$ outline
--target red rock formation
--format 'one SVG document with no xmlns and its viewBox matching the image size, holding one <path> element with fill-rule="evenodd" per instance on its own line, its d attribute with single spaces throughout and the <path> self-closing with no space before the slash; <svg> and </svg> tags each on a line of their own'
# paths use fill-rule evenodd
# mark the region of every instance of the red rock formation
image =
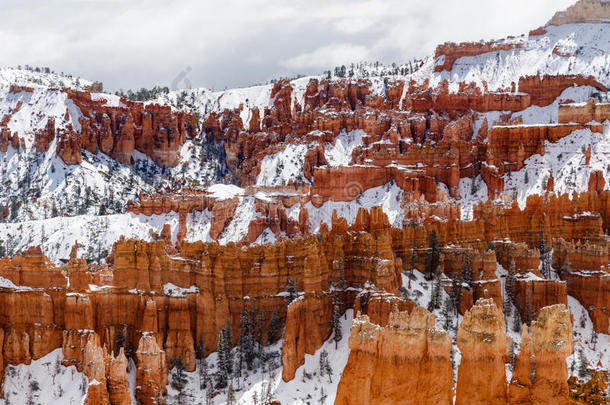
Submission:
<svg viewBox="0 0 610 405">
<path fill-rule="evenodd" d="M 579 0 L 574 5 L 570 6 L 567 10 L 558 12 L 552 18 L 547 25 L 558 25 L 578 23 L 602 23 L 610 19 L 610 5 L 606 2 L 599 0 Z"/>
<path fill-rule="evenodd" d="M 371 323 L 366 315 L 359 315 L 353 322 L 349 345 L 351 350 L 348 361 L 338 386 L 335 404 L 339 405 L 378 404 L 453 404 L 453 376 L 450 359 L 451 339 L 446 332 L 435 329 L 435 318 L 422 308 L 415 308 L 410 315 L 406 312 L 391 312 L 387 328 L 383 328 Z"/>
<path fill-rule="evenodd" d="M 515 283 L 515 292 L 516 298 L 521 315 L 521 319 L 528 322 L 534 319 L 540 310 L 545 307 L 557 304 L 563 304 L 567 306 L 567 286 L 565 282 L 561 282 L 548 280 L 521 280 L 517 279 Z"/>
<path fill-rule="evenodd" d="M 330 297 L 321 295 L 307 295 L 303 298 L 292 303 L 288 308 L 286 316 L 286 329 L 284 337 L 282 356 L 282 377 L 285 382 L 294 379 L 297 368 L 304 364 L 305 354 L 313 354 L 331 334 L 331 320 L 332 314 L 330 302 Z"/>
<path fill-rule="evenodd" d="M 107 105 L 105 100 L 92 99 L 89 92 L 76 92 L 72 90 L 66 89 L 67 95 L 83 113 L 81 120 L 81 134 L 77 137 L 79 145 L 93 153 L 98 149 L 125 164 L 132 164 L 132 152 L 136 149 L 150 157 L 154 162 L 163 167 L 175 166 L 178 162 L 178 150 L 188 137 L 195 137 L 197 129 L 196 118 L 194 114 L 182 112 L 173 112 L 170 107 L 151 104 L 147 105 L 127 100 L 121 99 L 122 107 L 111 107 Z M 75 164 L 76 160 L 72 159 L 68 161 L 64 159 L 69 164 Z"/>
<path fill-rule="evenodd" d="M 49 144 L 55 139 L 56 133 L 55 126 L 55 122 L 54 118 L 50 117 L 47 122 L 45 128 L 35 133 L 35 137 L 34 142 L 37 152 L 44 152 L 49 150 Z"/>
<path fill-rule="evenodd" d="M 553 76 L 546 75 L 542 76 L 527 76 L 519 78 L 518 88 L 520 92 L 528 93 L 531 96 L 532 104 L 539 106 L 547 106 L 553 103 L 561 94 L 564 90 L 575 85 L 582 86 L 592 86 L 603 92 L 607 91 L 606 87 L 591 76 L 587 77 L 576 75 L 561 75 Z M 565 121 L 559 120 L 560 123 Z"/>
<path fill-rule="evenodd" d="M 567 280 L 567 292 L 578 300 L 587 310 L 593 322 L 594 329 L 600 333 L 610 333 L 610 273 L 606 267 L 601 269 L 593 271 L 575 271 L 571 272 L 565 276 Z"/>
<path fill-rule="evenodd" d="M 6 333 L 5 331 L 3 342 L 3 356 L 4 364 L 10 364 L 14 365 L 23 364 L 30 364 L 31 358 L 29 348 L 29 335 L 24 331 L 20 333 L 14 328 L 10 328 Z"/>
<path fill-rule="evenodd" d="M 128 385 L 127 366 L 128 361 L 124 354 L 124 350 L 122 347 L 118 355 L 119 356 L 107 355 L 106 360 L 106 375 L 109 398 L 109 403 L 113 405 L 126 405 L 131 404 L 131 396 Z"/>
<path fill-rule="evenodd" d="M 446 43 L 437 47 L 435 54 L 435 59 L 442 58 L 439 65 L 438 63 L 435 67 L 435 72 L 451 71 L 456 60 L 462 57 L 476 56 L 479 55 L 492 52 L 505 51 L 516 49 L 521 47 L 521 45 L 516 43 L 485 42 L 479 42 L 477 43 L 462 43 L 458 44 L 452 43 Z"/>
<path fill-rule="evenodd" d="M 165 394 L 167 382 L 166 355 L 164 351 L 160 350 L 155 338 L 151 335 L 144 335 L 140 340 L 136 354 L 138 366 L 137 371 L 137 375 L 136 398 L 144 405 L 152 405 L 157 403 L 157 400 Z"/>
<path fill-rule="evenodd" d="M 523 168 L 525 160 L 534 154 L 545 155 L 544 145 L 545 141 L 554 143 L 575 131 L 581 129 L 589 129 L 600 134 L 604 128 L 600 125 L 562 124 L 560 125 L 538 126 L 494 126 L 489 132 L 489 143 L 488 154 L 490 158 L 488 163 L 511 170 L 517 171 Z"/>
<path fill-rule="evenodd" d="M 467 404 L 506 404 L 506 386 L 505 359 L 507 351 L 507 339 L 505 333 L 505 325 L 503 313 L 492 300 L 479 300 L 464 316 L 457 335 L 457 344 L 462 354 L 462 357 L 458 372 L 458 382 L 456 400 L 456 405 Z"/>
<path fill-rule="evenodd" d="M 602 171 L 593 171 L 595 172 L 591 172 L 589 179 L 588 186 L 588 191 L 591 192 L 600 192 L 604 190 L 606 185 L 605 179 Z"/>
<path fill-rule="evenodd" d="M 71 165 L 79 164 L 82 162 L 81 145 L 80 140 L 77 134 L 73 130 L 68 130 L 68 132 L 61 132 L 59 140 L 57 144 L 56 153 L 66 164 Z"/>
<path fill-rule="evenodd" d="M 87 390 L 87 394 L 84 401 L 84 405 L 103 405 L 109 403 L 109 399 L 106 384 L 106 377 L 105 356 L 104 351 L 100 346 L 99 338 L 97 334 L 93 333 L 88 335 L 88 339 L 83 354 L 83 371 L 89 382 Z"/>
<path fill-rule="evenodd" d="M 536 376 L 533 386 L 532 394 L 534 403 L 541 404 L 567 404 L 569 395 L 567 380 L 568 376 L 566 357 L 572 354 L 573 347 L 572 326 L 572 320 L 569 312 L 564 305 L 555 305 L 541 310 L 537 321 L 532 323 L 532 343 L 533 351 L 536 361 Z"/>
<path fill-rule="evenodd" d="M 597 99 L 591 98 L 584 104 L 560 104 L 558 110 L 558 123 L 576 123 L 585 124 L 594 121 L 602 123 L 606 120 L 610 118 L 610 104 L 600 104 Z"/>
</svg>

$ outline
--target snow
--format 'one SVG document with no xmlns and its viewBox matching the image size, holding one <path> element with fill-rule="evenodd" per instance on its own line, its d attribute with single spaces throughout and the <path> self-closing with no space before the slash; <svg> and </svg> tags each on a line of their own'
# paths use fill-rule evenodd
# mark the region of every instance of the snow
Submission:
<svg viewBox="0 0 610 405">
<path fill-rule="evenodd" d="M 42 220 L 28 221 L 17 223 L 0 223 L 0 243 L 4 244 L 8 253 L 16 254 L 32 246 L 41 245 L 44 254 L 48 256 L 52 262 L 59 264 L 62 259 L 69 259 L 71 249 L 75 242 L 79 242 L 79 254 L 89 258 L 105 257 L 111 250 L 113 244 L 123 235 L 127 238 L 133 238 L 151 241 L 150 230 L 160 235 L 165 224 L 170 224 L 172 238 L 175 243 L 178 229 L 178 215 L 174 213 L 148 216 L 129 213 L 103 216 L 84 215 L 73 217 L 56 217 Z"/>
<path fill-rule="evenodd" d="M 291 182 L 307 182 L 308 180 L 304 177 L 303 170 L 305 155 L 309 149 L 309 146 L 305 144 L 287 144 L 283 150 L 274 154 L 265 156 L 261 164 L 261 169 L 256 181 L 256 185 L 261 186 L 282 186 L 287 185 Z"/>
<path fill-rule="evenodd" d="M 601 368 L 605 370 L 610 370 L 610 335 L 600 333 L 596 333 L 597 343 L 592 343 L 592 338 L 594 334 L 594 330 L 592 321 L 588 313 L 578 300 L 571 296 L 568 296 L 568 307 L 574 318 L 574 354 L 567 358 L 568 369 L 572 375 L 577 375 L 577 370 L 572 369 L 573 361 L 579 362 L 577 358 L 579 350 L 582 350 L 591 368 L 599 369 L 598 363 L 601 363 Z"/>
<path fill-rule="evenodd" d="M 26 405 L 31 397 L 37 403 L 42 403 L 50 405 L 81 404 L 87 389 L 87 380 L 83 373 L 78 372 L 75 366 L 65 367 L 60 364 L 63 358 L 62 349 L 57 349 L 37 360 L 33 360 L 29 366 L 23 364 L 15 366 L 7 365 L 4 383 L 5 399 L 0 400 L 0 404 L 13 405 Z M 37 382 L 39 386 L 38 390 L 33 389 L 32 382 Z"/>
<path fill-rule="evenodd" d="M 610 183 L 610 135 L 610 124 L 604 123 L 603 133 L 595 133 L 588 129 L 578 130 L 563 138 L 556 143 L 545 142 L 545 152 L 543 156 L 536 154 L 528 158 L 525 162 L 525 166 L 519 171 L 508 173 L 504 176 L 505 184 L 505 190 L 516 197 L 521 208 L 525 207 L 526 200 L 529 195 L 539 195 L 544 194 L 546 183 L 552 172 L 556 193 L 574 194 L 588 191 L 588 183 L 590 175 L 593 171 L 601 171 L 606 181 L 606 190 Z M 591 145 L 591 159 L 589 165 L 585 165 L 585 152 Z"/>
<path fill-rule="evenodd" d="M 92 84 L 90 81 L 61 74 L 37 72 L 33 70 L 14 68 L 0 68 L 0 87 L 9 86 L 12 84 L 29 87 L 37 87 L 66 88 L 83 89 Z"/>
<path fill-rule="evenodd" d="M 334 145 L 329 143 L 326 144 L 325 153 L 325 157 L 329 165 L 334 167 L 341 166 L 349 166 L 352 160 L 352 153 L 354 149 L 363 144 L 362 137 L 367 135 L 363 130 L 355 130 L 348 132 L 342 130 L 340 134 L 336 137 Z"/>
<path fill-rule="evenodd" d="M 475 205 L 488 200 L 488 192 L 486 183 L 483 180 L 481 176 L 478 176 L 474 179 L 475 185 L 474 191 L 472 186 L 473 180 L 472 178 L 461 178 L 459 184 L 459 190 L 461 198 L 458 202 L 461 207 L 461 219 L 465 221 L 473 220 L 473 209 Z"/>
<path fill-rule="evenodd" d="M 208 210 L 203 211 L 195 211 L 187 215 L 187 229 L 186 240 L 190 242 L 200 241 L 207 242 L 213 241 L 210 235 L 212 212 Z"/>
<path fill-rule="evenodd" d="M 234 185 L 228 184 L 214 184 L 206 189 L 206 192 L 210 194 L 210 198 L 211 197 L 218 200 L 224 200 L 233 198 L 244 194 L 244 189 Z"/>
<path fill-rule="evenodd" d="M 261 245 L 269 243 L 271 243 L 271 244 L 276 242 L 276 237 L 272 230 L 269 228 L 265 228 L 263 232 L 259 236 L 256 240 L 256 241 L 251 244 L 254 245 Z"/>
<path fill-rule="evenodd" d="M 184 288 L 180 287 L 168 282 L 168 283 L 164 284 L 163 287 L 164 294 L 167 296 L 176 297 L 186 297 L 187 294 L 199 294 L 199 289 L 194 285 L 188 288 Z"/>
<path fill-rule="evenodd" d="M 0 288 L 10 289 L 18 291 L 34 291 L 35 289 L 30 287 L 24 286 L 19 286 L 15 285 L 12 281 L 3 277 L 0 277 Z"/>
<path fill-rule="evenodd" d="M 420 83 L 426 78 L 430 78 L 430 84 L 434 86 L 446 79 L 453 83 L 460 82 L 475 82 L 482 88 L 485 81 L 491 90 L 510 88 L 515 79 L 522 76 L 547 74 L 552 75 L 565 74 L 580 74 L 586 77 L 590 75 L 607 86 L 610 82 L 610 54 L 606 51 L 610 43 L 610 24 L 567 24 L 566 25 L 545 27 L 547 34 L 529 37 L 524 35 L 514 38 L 497 41 L 498 44 L 518 44 L 520 48 L 507 51 L 492 52 L 471 57 L 463 57 L 456 60 L 451 72 L 434 72 L 434 67 L 441 62 L 430 57 L 421 69 L 412 76 Z M 561 56 L 552 52 L 554 48 L 565 51 L 571 50 L 578 46 L 576 53 L 572 57 Z"/>
<path fill-rule="evenodd" d="M 295 378 L 289 382 L 284 382 L 281 377 L 282 373 L 281 364 L 278 363 L 282 345 L 281 341 L 264 348 L 266 353 L 275 353 L 276 360 L 270 362 L 265 370 L 261 367 L 252 371 L 242 370 L 242 377 L 234 377 L 233 382 L 236 392 L 236 405 L 248 405 L 253 403 L 252 399 L 255 394 L 260 398 L 260 393 L 265 391 L 269 385 L 272 392 L 272 399 L 278 401 L 282 404 L 303 405 L 314 403 L 319 403 L 323 392 L 326 397 L 325 404 L 331 404 L 335 401 L 336 393 L 341 374 L 346 365 L 350 353 L 348 342 L 353 316 L 353 310 L 349 308 L 341 318 L 342 340 L 338 341 L 336 347 L 332 335 L 313 355 L 305 354 L 305 364 L 297 369 Z M 198 371 L 186 374 L 188 383 L 183 390 L 187 404 L 196 403 L 198 399 L 205 398 L 205 391 L 200 390 Z M 331 376 L 321 376 L 319 370 L 320 356 L 323 351 L 327 351 L 329 362 L 333 371 Z M 171 373 L 168 388 L 169 403 L 175 403 L 178 393 L 172 385 Z M 221 392 L 213 400 L 213 405 L 222 405 L 227 403 L 226 392 Z M 212 373 L 217 360 L 217 353 L 212 353 L 206 359 Z"/>
<path fill-rule="evenodd" d="M 256 212 L 255 203 L 255 199 L 251 195 L 246 197 L 240 197 L 239 205 L 237 207 L 234 215 L 230 223 L 226 227 L 223 233 L 219 238 L 219 243 L 224 244 L 232 242 L 237 242 L 243 239 L 248 233 L 250 222 L 261 215 Z"/>
<path fill-rule="evenodd" d="M 388 184 L 363 191 L 356 199 L 350 202 L 345 202 L 327 201 L 319 208 L 315 207 L 310 201 L 305 206 L 309 213 L 310 229 L 313 233 L 318 232 L 322 223 L 326 223 L 331 229 L 332 223 L 332 214 L 335 209 L 339 217 L 344 217 L 351 226 L 354 223 L 359 209 L 364 208 L 368 210 L 373 207 L 381 206 L 383 211 L 388 217 L 390 223 L 393 227 L 402 228 L 402 223 L 404 215 L 404 211 L 400 205 L 403 191 L 393 181 Z"/>
</svg>

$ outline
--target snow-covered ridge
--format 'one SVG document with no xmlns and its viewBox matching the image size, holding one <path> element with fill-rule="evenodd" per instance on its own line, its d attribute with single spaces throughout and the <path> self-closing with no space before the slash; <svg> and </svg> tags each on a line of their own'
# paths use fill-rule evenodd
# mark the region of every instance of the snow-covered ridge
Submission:
<svg viewBox="0 0 610 405">
<path fill-rule="evenodd" d="M 543 35 L 523 35 L 493 42 L 499 46 L 507 44 L 517 45 L 510 50 L 493 52 L 469 57 L 463 57 L 456 60 L 451 71 L 434 72 L 435 67 L 443 61 L 431 59 L 426 60 L 424 66 L 413 75 L 419 83 L 428 78 L 432 86 L 436 86 L 443 80 L 447 80 L 451 83 L 474 82 L 482 88 L 485 81 L 490 91 L 509 88 L 513 82 L 518 82 L 518 77 L 536 75 L 564 75 L 579 74 L 585 76 L 592 76 L 606 86 L 610 85 L 610 24 L 596 24 L 580 23 L 546 27 Z"/>
<path fill-rule="evenodd" d="M 82 90 L 92 85 L 91 81 L 67 75 L 53 73 L 44 69 L 32 70 L 13 68 L 0 68 L 0 87 L 7 87 L 14 85 L 32 87 L 63 88 L 70 88 Z"/>
</svg>

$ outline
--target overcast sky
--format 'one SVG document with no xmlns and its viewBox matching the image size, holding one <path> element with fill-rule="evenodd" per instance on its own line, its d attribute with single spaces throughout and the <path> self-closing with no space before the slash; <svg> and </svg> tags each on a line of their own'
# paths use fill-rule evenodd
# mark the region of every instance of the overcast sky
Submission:
<svg viewBox="0 0 610 405">
<path fill-rule="evenodd" d="M 500 38 L 513 34 L 521 34 L 546 23 L 555 12 L 572 4 L 574 0 L 226 0 L 0 0 L 2 19 L 0 26 L 0 66 L 26 65 L 46 66 L 92 80 L 102 80 L 107 90 L 147 87 L 162 85 L 170 87 L 178 75 L 190 68 L 185 78 L 195 87 L 223 88 L 245 86 L 287 75 L 319 73 L 334 66 L 362 60 L 400 63 L 410 59 L 430 55 L 438 43 Z M 185 87 L 185 80 L 178 87 Z"/>
</svg>

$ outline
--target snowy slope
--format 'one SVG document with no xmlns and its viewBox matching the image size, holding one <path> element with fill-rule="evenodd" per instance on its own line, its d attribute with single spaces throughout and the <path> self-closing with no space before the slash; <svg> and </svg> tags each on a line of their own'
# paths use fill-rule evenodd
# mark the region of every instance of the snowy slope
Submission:
<svg viewBox="0 0 610 405">
<path fill-rule="evenodd" d="M 518 44 L 520 48 L 508 51 L 499 51 L 471 57 L 463 57 L 456 61 L 451 72 L 434 73 L 434 67 L 441 61 L 428 58 L 421 70 L 415 73 L 414 77 L 420 82 L 429 77 L 431 85 L 436 85 L 444 79 L 454 83 L 461 82 L 476 82 L 481 88 L 484 80 L 491 90 L 510 88 L 512 82 L 516 83 L 519 77 L 529 75 L 580 74 L 584 76 L 592 76 L 605 85 L 610 85 L 610 29 L 610 24 L 569 24 L 567 25 L 545 27 L 547 33 L 540 36 L 521 35 L 515 38 L 497 41 L 498 44 Z M 574 53 L 572 57 L 560 56 L 552 51 L 556 48 L 559 53 L 567 54 Z"/>
<path fill-rule="evenodd" d="M 4 388 L 5 399 L 0 400 L 0 404 L 13 405 L 39 404 L 43 403 L 49 405 L 80 404 L 86 395 L 88 383 L 87 379 L 83 373 L 78 372 L 75 366 L 65 367 L 61 365 L 63 354 L 61 349 L 57 349 L 37 360 L 33 360 L 30 365 L 7 366 L 5 371 Z"/>
<path fill-rule="evenodd" d="M 0 87 L 7 87 L 13 84 L 21 86 L 33 87 L 40 86 L 56 88 L 66 88 L 83 89 L 93 84 L 89 81 L 84 79 L 74 77 L 70 75 L 59 74 L 52 72 L 47 72 L 43 69 L 35 70 L 31 70 L 15 68 L 0 68 Z"/>
</svg>

